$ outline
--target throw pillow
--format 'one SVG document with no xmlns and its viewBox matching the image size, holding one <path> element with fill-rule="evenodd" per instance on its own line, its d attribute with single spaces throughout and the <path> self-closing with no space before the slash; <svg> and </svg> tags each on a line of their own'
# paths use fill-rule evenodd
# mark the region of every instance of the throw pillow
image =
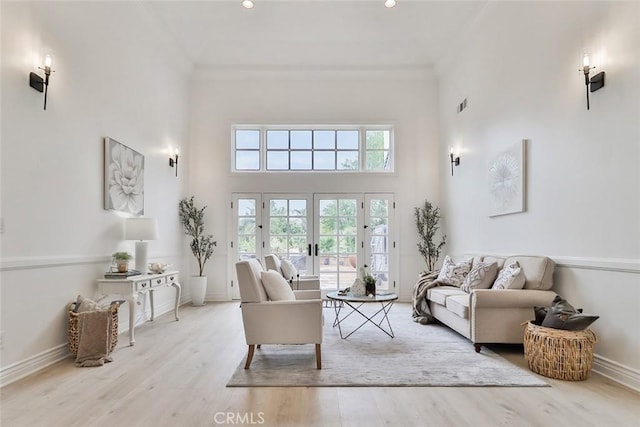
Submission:
<svg viewBox="0 0 640 427">
<path fill-rule="evenodd" d="M 564 324 L 563 329 L 573 331 L 581 331 L 587 328 L 594 322 L 599 318 L 599 316 L 579 313 L 579 311 L 570 316 Z"/>
<path fill-rule="evenodd" d="M 472 258 L 464 260 L 457 264 L 452 261 L 451 258 L 447 255 L 444 260 L 443 265 L 439 273 L 437 280 L 442 283 L 447 285 L 459 287 L 461 286 L 465 278 L 468 274 L 471 268 Z"/>
<path fill-rule="evenodd" d="M 469 293 L 475 289 L 490 289 L 496 278 L 498 271 L 497 263 L 488 263 L 480 262 L 473 268 L 465 278 L 460 288 L 465 292 Z"/>
<path fill-rule="evenodd" d="M 297 270 L 291 261 L 284 259 L 286 260 L 281 260 L 281 267 L 282 275 L 288 280 L 294 279 L 298 276 L 298 272 Z"/>
<path fill-rule="evenodd" d="M 291 300 L 295 300 L 295 296 L 289 284 L 280 273 L 273 270 L 261 271 L 261 278 L 264 288 L 269 299 L 274 301 Z"/>
<path fill-rule="evenodd" d="M 524 287 L 526 280 L 525 276 L 517 261 L 514 262 L 507 266 L 506 266 L 501 270 L 491 288 L 492 289 L 521 289 Z"/>
<path fill-rule="evenodd" d="M 581 309 L 576 310 L 568 301 L 557 294 L 542 323 L 542 326 L 551 328 L 575 331 L 580 331 L 585 329 L 598 319 L 599 316 L 585 314 L 581 313 Z"/>
<path fill-rule="evenodd" d="M 535 306 L 533 307 L 534 311 L 534 315 L 535 319 L 533 323 L 536 325 L 540 326 L 544 320 L 547 314 L 549 309 L 548 307 L 539 306 Z"/>
</svg>

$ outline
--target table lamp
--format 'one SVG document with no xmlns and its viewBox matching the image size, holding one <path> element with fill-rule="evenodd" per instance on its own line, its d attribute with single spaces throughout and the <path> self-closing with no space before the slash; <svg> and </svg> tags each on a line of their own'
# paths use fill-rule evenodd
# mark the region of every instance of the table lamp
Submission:
<svg viewBox="0 0 640 427">
<path fill-rule="evenodd" d="M 155 240 L 157 237 L 157 220 L 150 218 L 127 218 L 125 221 L 125 234 L 124 238 L 127 240 L 136 240 L 135 247 L 135 269 L 142 273 L 146 273 L 148 268 L 148 244 L 147 240 Z"/>
</svg>

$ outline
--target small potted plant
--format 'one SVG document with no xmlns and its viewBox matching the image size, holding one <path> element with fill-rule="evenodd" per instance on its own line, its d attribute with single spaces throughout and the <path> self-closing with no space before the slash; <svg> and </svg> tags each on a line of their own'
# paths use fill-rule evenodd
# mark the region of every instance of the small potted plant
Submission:
<svg viewBox="0 0 640 427">
<path fill-rule="evenodd" d="M 133 257 L 127 252 L 116 252 L 112 255 L 117 267 L 117 271 L 120 273 L 124 273 L 128 271 L 128 266 L 129 260 Z"/>
<path fill-rule="evenodd" d="M 363 276 L 363 280 L 365 285 L 366 292 L 366 296 L 371 296 L 369 295 L 375 296 L 376 294 L 376 281 L 375 277 L 368 273 Z"/>
</svg>

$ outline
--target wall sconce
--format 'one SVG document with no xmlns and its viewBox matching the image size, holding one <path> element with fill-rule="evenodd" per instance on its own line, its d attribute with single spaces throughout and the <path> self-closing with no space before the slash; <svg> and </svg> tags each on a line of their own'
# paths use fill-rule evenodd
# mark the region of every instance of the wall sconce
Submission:
<svg viewBox="0 0 640 427">
<path fill-rule="evenodd" d="M 46 110 L 47 102 L 47 93 L 49 82 L 50 74 L 54 72 L 51 68 L 52 62 L 52 57 L 48 53 L 45 57 L 45 66 L 37 68 L 44 70 L 45 75 L 44 79 L 37 74 L 33 72 L 30 73 L 29 77 L 29 83 L 30 87 L 40 92 L 44 92 L 44 110 Z"/>
<path fill-rule="evenodd" d="M 176 148 L 174 152 L 169 158 L 169 165 L 170 167 L 174 167 L 175 165 L 176 171 L 176 178 L 178 175 L 178 164 L 179 154 L 179 150 Z"/>
<path fill-rule="evenodd" d="M 605 86 L 605 72 L 603 71 L 597 74 L 591 78 L 589 78 L 590 70 L 595 69 L 595 66 L 590 66 L 590 59 L 588 54 L 584 54 L 582 60 L 582 71 L 584 75 L 586 88 L 587 110 L 590 110 L 589 92 L 594 92 Z"/>
<path fill-rule="evenodd" d="M 456 154 L 458 153 L 454 153 L 454 149 L 452 145 L 449 148 L 450 153 L 449 153 L 451 165 L 451 172 L 453 177 L 453 172 L 454 168 L 453 170 L 454 165 L 459 167 L 460 163 L 460 159 L 459 155 Z"/>
</svg>

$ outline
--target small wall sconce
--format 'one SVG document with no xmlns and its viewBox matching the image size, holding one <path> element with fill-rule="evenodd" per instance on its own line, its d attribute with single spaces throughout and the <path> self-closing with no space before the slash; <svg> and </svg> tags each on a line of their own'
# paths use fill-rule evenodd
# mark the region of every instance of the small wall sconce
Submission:
<svg viewBox="0 0 640 427">
<path fill-rule="evenodd" d="M 453 170 L 454 165 L 457 166 L 461 165 L 460 164 L 460 159 L 459 155 L 456 154 L 458 153 L 454 153 L 454 149 L 452 145 L 449 148 L 450 153 L 449 153 L 451 165 L 451 170 L 452 176 L 454 175 Z"/>
<path fill-rule="evenodd" d="M 595 69 L 595 66 L 590 66 L 590 58 L 588 54 L 584 54 L 582 60 L 582 71 L 584 75 L 586 88 L 587 110 L 590 110 L 589 92 L 594 92 L 604 87 L 605 83 L 605 72 L 603 71 L 590 78 L 589 79 L 590 70 Z"/>
<path fill-rule="evenodd" d="M 46 110 L 47 102 L 47 92 L 49 83 L 49 79 L 52 72 L 54 72 L 51 68 L 52 62 L 52 58 L 48 53 L 45 57 L 45 67 L 38 67 L 39 69 L 44 70 L 45 75 L 44 79 L 37 74 L 33 72 L 30 73 L 29 85 L 34 89 L 40 92 L 44 92 L 44 110 Z"/>
<path fill-rule="evenodd" d="M 170 154 L 169 160 L 169 164 L 170 168 L 175 166 L 176 170 L 176 178 L 178 175 L 178 167 L 179 151 L 177 147 L 171 156 Z"/>
</svg>

